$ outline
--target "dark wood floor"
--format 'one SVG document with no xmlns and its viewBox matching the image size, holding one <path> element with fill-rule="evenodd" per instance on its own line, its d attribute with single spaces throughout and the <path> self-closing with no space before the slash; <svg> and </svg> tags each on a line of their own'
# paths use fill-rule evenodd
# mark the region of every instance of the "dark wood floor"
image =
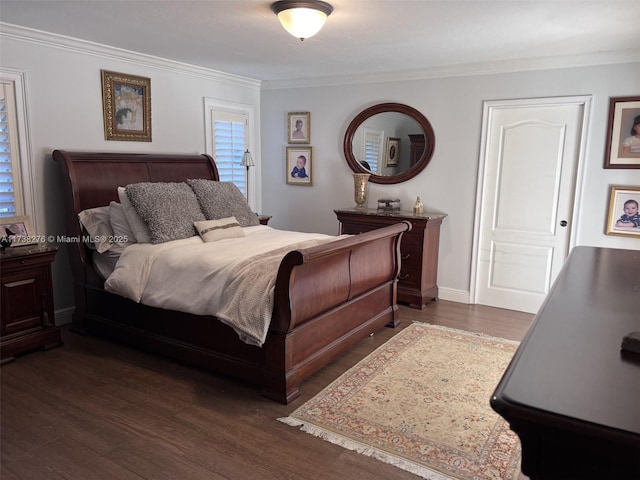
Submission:
<svg viewBox="0 0 640 480">
<path fill-rule="evenodd" d="M 303 384 L 302 396 L 287 406 L 261 398 L 257 388 L 249 386 L 96 338 L 76 335 L 63 328 L 64 346 L 45 352 L 32 352 L 1 368 L 1 397 L 0 477 L 4 480 L 27 479 L 155 479 L 293 479 L 297 480 L 340 479 L 416 479 L 414 475 L 311 436 L 275 420 L 287 415 L 341 374 L 414 320 L 518 340 L 522 338 L 534 316 L 519 312 L 441 301 L 430 303 L 423 311 L 401 307 L 403 324 L 395 329 L 387 328 L 361 342 L 355 349 L 322 370 Z"/>
</svg>

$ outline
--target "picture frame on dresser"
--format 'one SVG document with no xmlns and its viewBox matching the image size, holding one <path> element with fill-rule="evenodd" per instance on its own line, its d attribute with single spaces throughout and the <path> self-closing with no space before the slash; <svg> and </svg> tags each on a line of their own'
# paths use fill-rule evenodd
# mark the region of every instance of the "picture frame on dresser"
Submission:
<svg viewBox="0 0 640 480">
<path fill-rule="evenodd" d="M 103 104 L 104 128 L 105 140 L 152 142 L 151 118 L 151 107 L 150 78 L 110 71 L 101 69 Z"/>
<path fill-rule="evenodd" d="M 24 216 L 5 217 L 0 218 L 0 236 L 10 238 L 12 247 L 17 246 L 28 245 L 37 243 L 37 239 L 33 225 L 30 216 Z"/>
<path fill-rule="evenodd" d="M 640 237 L 640 186 L 621 186 L 617 185 L 610 187 L 608 216 L 605 233 L 608 235 L 614 235 L 636 237 Z"/>
<path fill-rule="evenodd" d="M 313 156 L 312 147 L 308 146 L 309 147 L 286 147 L 286 157 L 285 161 L 286 165 L 286 183 L 292 185 L 300 185 L 311 186 L 313 183 Z"/>
<path fill-rule="evenodd" d="M 604 169 L 640 169 L 640 95 L 632 97 L 616 97 L 610 98 L 609 113 Z"/>
</svg>

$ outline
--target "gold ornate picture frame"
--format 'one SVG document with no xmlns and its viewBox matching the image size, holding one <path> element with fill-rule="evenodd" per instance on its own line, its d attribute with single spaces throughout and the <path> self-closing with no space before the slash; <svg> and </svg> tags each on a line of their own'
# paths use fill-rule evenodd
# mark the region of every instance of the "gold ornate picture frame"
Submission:
<svg viewBox="0 0 640 480">
<path fill-rule="evenodd" d="M 640 187 L 636 186 L 623 186 L 615 185 L 610 187 L 609 206 L 607 221 L 605 232 L 608 235 L 615 235 L 636 237 L 640 238 Z"/>
<path fill-rule="evenodd" d="M 288 112 L 288 144 L 310 144 L 310 112 Z"/>
<path fill-rule="evenodd" d="M 299 185 L 312 186 L 312 173 L 313 169 L 312 146 L 304 146 L 302 147 L 286 147 L 286 183 L 290 185 Z"/>
<path fill-rule="evenodd" d="M 109 71 L 101 70 L 105 140 L 152 142 L 151 120 L 151 103 L 150 82 L 149 78 Z"/>
</svg>

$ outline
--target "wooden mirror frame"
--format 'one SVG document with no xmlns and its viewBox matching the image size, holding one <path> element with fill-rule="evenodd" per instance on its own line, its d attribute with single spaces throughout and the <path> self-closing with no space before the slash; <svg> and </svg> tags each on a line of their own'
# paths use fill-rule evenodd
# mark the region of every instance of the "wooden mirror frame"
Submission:
<svg viewBox="0 0 640 480">
<path fill-rule="evenodd" d="M 418 174 L 427 166 L 431 159 L 435 148 L 435 135 L 432 126 L 424 115 L 414 108 L 400 103 L 382 103 L 367 108 L 357 115 L 351 122 L 347 128 L 344 139 L 343 146 L 344 153 L 347 163 L 354 173 L 371 173 L 362 166 L 354 157 L 352 144 L 355 133 L 360 126 L 369 118 L 377 114 L 389 112 L 403 113 L 410 117 L 418 123 L 424 131 L 425 137 L 425 149 L 420 159 L 409 169 L 401 173 L 394 175 L 381 175 L 371 174 L 369 181 L 380 184 L 395 184 L 403 182 L 414 177 Z"/>
</svg>

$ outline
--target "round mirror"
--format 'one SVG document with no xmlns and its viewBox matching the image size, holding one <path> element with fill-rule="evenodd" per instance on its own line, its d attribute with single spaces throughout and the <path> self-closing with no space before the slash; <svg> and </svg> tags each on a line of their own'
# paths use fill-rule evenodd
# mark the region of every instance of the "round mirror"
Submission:
<svg viewBox="0 0 640 480">
<path fill-rule="evenodd" d="M 371 173 L 370 182 L 382 184 L 393 184 L 402 182 L 414 177 L 424 169 L 431 159 L 435 146 L 435 135 L 429 121 L 417 110 L 404 104 L 394 103 L 383 103 L 365 109 L 352 120 L 346 131 L 343 147 L 346 160 L 351 169 L 357 173 Z"/>
</svg>

